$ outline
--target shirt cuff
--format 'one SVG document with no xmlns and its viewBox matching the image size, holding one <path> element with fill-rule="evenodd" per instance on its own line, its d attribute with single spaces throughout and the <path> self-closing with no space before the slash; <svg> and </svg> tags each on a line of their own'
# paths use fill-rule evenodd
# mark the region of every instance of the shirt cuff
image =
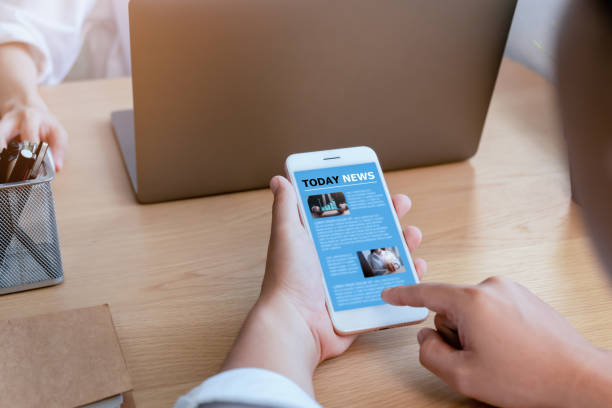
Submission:
<svg viewBox="0 0 612 408">
<path fill-rule="evenodd" d="M 179 398 L 174 408 L 196 408 L 202 404 L 221 403 L 248 404 L 252 405 L 279 408 L 322 408 L 316 401 L 294 382 L 279 374 L 271 371 L 255 368 L 241 368 L 223 372 L 208 379 L 185 395 Z"/>
</svg>

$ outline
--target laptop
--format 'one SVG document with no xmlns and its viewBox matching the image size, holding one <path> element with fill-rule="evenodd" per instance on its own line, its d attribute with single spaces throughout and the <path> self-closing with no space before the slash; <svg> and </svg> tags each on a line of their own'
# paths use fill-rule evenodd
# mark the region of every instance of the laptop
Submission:
<svg viewBox="0 0 612 408">
<path fill-rule="evenodd" d="M 292 1 L 278 0 L 131 0 L 129 5 L 134 111 L 113 112 L 112 123 L 136 197 L 142 204 L 266 187 L 272 175 L 282 174 L 285 157 L 292 153 L 365 145 L 372 147 L 378 154 L 384 171 L 465 160 L 477 151 L 517 0 L 349 0 L 332 1 L 324 0 Z"/>
</svg>

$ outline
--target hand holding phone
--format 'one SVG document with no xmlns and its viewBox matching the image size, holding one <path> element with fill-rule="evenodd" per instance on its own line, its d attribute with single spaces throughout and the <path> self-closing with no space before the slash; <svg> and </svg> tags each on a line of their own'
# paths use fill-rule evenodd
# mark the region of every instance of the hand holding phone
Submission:
<svg viewBox="0 0 612 408">
<path fill-rule="evenodd" d="M 352 342 L 355 337 L 338 336 L 334 331 L 326 306 L 326 298 L 321 269 L 313 242 L 301 222 L 297 207 L 297 200 L 292 186 L 285 178 L 277 176 L 270 183 L 275 195 L 270 242 L 267 256 L 266 273 L 262 287 L 262 298 L 281 297 L 291 303 L 287 308 L 297 309 L 321 343 L 321 361 L 335 356 L 344 352 Z M 406 195 L 394 195 L 392 199 L 394 210 L 399 218 L 403 218 L 411 209 L 411 201 Z M 420 245 L 422 237 L 421 231 L 417 227 L 409 226 L 404 229 L 403 235 L 411 252 Z M 417 258 L 414 263 L 420 280 L 424 275 L 428 266 L 423 259 Z"/>
<path fill-rule="evenodd" d="M 343 353 L 354 340 L 354 336 L 338 336 L 334 330 L 325 304 L 325 291 L 321 277 L 321 271 L 313 242 L 301 222 L 298 212 L 296 195 L 290 182 L 278 175 L 270 183 L 274 196 L 271 232 L 266 264 L 266 269 L 260 296 L 245 322 L 233 348 L 223 366 L 222 370 L 246 367 L 257 367 L 280 373 L 291 379 L 308 392 L 312 393 L 312 373 L 318 363 Z M 417 227 L 409 226 L 404 230 L 403 234 L 410 250 L 417 248 L 421 241 L 421 232 Z M 398 216 L 402 217 L 410 210 L 411 200 L 404 195 L 395 195 L 392 201 Z M 421 278 L 426 270 L 425 260 L 417 258 L 415 264 L 417 273 Z"/>
<path fill-rule="evenodd" d="M 391 287 L 418 283 L 418 276 L 406 242 L 402 237 L 401 228 L 376 155 L 372 149 L 365 147 L 352 148 L 290 155 L 286 162 L 286 169 L 297 194 L 300 212 L 305 229 L 314 243 L 322 275 L 312 274 L 311 279 L 323 281 L 327 306 L 335 331 L 342 335 L 347 335 L 420 322 L 428 316 L 427 308 L 398 307 L 387 304 L 381 298 L 382 290 Z"/>
</svg>

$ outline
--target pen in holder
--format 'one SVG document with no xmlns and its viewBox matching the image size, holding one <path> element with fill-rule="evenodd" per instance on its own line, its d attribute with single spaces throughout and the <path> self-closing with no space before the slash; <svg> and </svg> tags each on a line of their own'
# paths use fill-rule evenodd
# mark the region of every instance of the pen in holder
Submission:
<svg viewBox="0 0 612 408">
<path fill-rule="evenodd" d="M 49 153 L 45 158 L 40 173 L 36 179 L 4 184 L 0 184 L 0 294 L 4 294 L 58 284 L 64 280 L 51 184 L 55 174 L 52 157 Z"/>
</svg>

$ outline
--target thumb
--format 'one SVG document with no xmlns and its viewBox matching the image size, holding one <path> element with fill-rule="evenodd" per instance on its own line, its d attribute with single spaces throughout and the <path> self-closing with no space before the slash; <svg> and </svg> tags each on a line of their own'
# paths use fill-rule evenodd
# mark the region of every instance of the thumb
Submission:
<svg viewBox="0 0 612 408">
<path fill-rule="evenodd" d="M 429 328 L 424 328 L 418 334 L 418 339 L 420 346 L 420 361 L 423 366 L 440 378 L 456 390 L 462 389 L 466 379 L 462 377 L 462 373 L 465 373 L 465 360 L 464 351 L 458 350 L 448 345 L 436 331 Z"/>
<path fill-rule="evenodd" d="M 274 200 L 272 212 L 272 234 L 279 230 L 294 228 L 301 225 L 298 211 L 296 193 L 288 180 L 281 176 L 274 176 L 270 182 L 270 188 L 274 195 Z"/>
</svg>

